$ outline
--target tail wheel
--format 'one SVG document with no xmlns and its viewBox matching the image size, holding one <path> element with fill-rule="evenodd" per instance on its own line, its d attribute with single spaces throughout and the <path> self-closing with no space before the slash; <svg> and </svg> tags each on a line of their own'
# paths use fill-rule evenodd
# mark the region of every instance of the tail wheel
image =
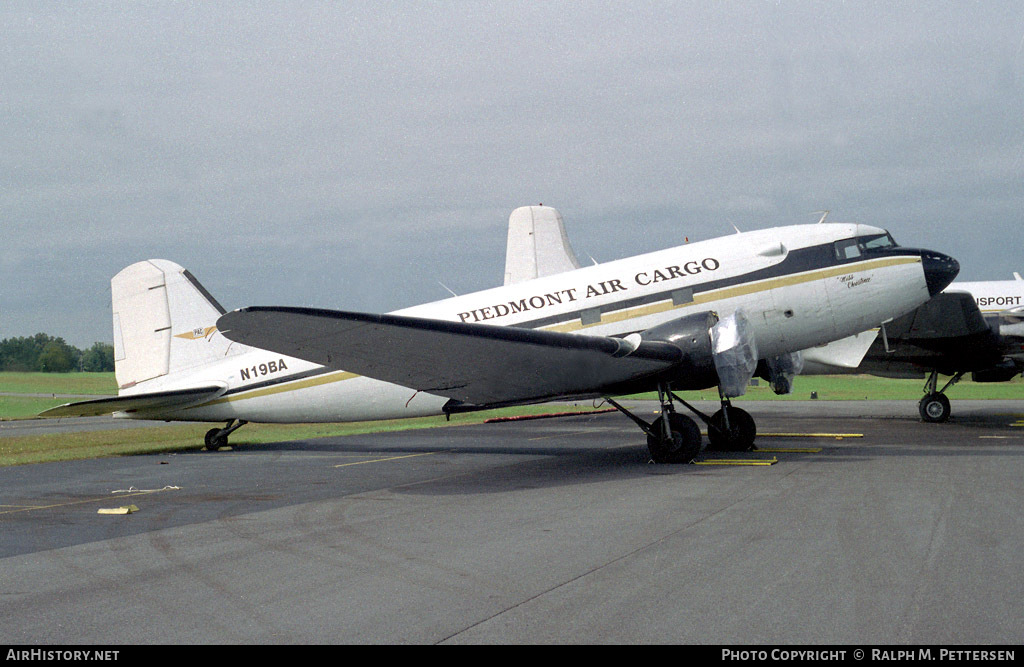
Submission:
<svg viewBox="0 0 1024 667">
<path fill-rule="evenodd" d="M 249 422 L 243 420 L 233 419 L 226 424 L 225 428 L 221 429 L 211 429 L 205 435 L 204 441 L 206 450 L 215 451 L 228 445 L 228 437 L 235 431 Z"/>
<path fill-rule="evenodd" d="M 216 451 L 227 444 L 227 437 L 222 434 L 222 429 L 215 428 L 208 431 L 205 435 L 204 441 L 206 449 L 210 451 Z"/>
<path fill-rule="evenodd" d="M 648 446 L 651 457 L 656 463 L 688 463 L 699 454 L 701 445 L 701 435 L 699 427 L 694 420 L 684 415 L 671 412 L 657 420 L 651 425 L 653 432 L 659 434 L 659 438 L 648 434 Z M 667 415 L 670 434 L 669 438 L 664 438 L 664 420 Z"/>
<path fill-rule="evenodd" d="M 709 448 L 726 451 L 748 451 L 753 449 L 756 435 L 756 425 L 752 417 L 745 411 L 730 405 L 722 408 L 711 417 L 708 426 Z"/>
</svg>

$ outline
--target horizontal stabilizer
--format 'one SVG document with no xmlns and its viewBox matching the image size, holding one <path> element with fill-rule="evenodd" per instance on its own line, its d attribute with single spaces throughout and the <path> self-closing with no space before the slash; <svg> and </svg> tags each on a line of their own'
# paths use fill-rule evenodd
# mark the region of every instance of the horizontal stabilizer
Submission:
<svg viewBox="0 0 1024 667">
<path fill-rule="evenodd" d="M 214 398 L 225 391 L 225 385 L 211 385 L 207 386 L 185 389 L 145 393 L 107 398 L 95 399 L 61 405 L 42 412 L 39 416 L 45 418 L 98 416 L 118 412 L 128 412 L 149 410 L 158 408 L 164 410 L 184 407 Z"/>
<path fill-rule="evenodd" d="M 616 338 L 398 316 L 283 307 L 255 307 L 230 312 L 218 319 L 217 327 L 228 339 L 346 371 L 479 406 L 545 400 L 557 397 L 601 394 L 601 390 L 655 374 L 676 365 L 683 355 L 679 347 L 662 341 L 630 342 Z"/>
</svg>

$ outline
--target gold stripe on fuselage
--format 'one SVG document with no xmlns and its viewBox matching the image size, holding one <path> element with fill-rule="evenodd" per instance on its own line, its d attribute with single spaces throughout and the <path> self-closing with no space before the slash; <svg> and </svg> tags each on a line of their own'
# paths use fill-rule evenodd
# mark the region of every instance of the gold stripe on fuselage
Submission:
<svg viewBox="0 0 1024 667">
<path fill-rule="evenodd" d="M 796 285 L 846 274 L 857 271 L 921 262 L 919 257 L 904 256 L 876 260 L 855 264 L 849 264 L 779 277 L 697 293 L 691 302 L 675 305 L 670 298 L 656 303 L 619 311 L 602 314 L 600 321 L 585 325 L 578 320 L 543 328 L 548 331 L 569 332 L 650 315 L 658 313 L 720 300 L 728 299 L 787 286 Z"/>
<path fill-rule="evenodd" d="M 280 384 L 253 390 L 243 390 L 238 394 L 222 397 L 214 400 L 188 409 L 200 408 L 252 398 L 267 396 L 282 393 L 343 381 L 359 377 L 359 375 L 345 371 L 325 372 L 327 373 L 299 381 L 284 381 Z"/>
</svg>

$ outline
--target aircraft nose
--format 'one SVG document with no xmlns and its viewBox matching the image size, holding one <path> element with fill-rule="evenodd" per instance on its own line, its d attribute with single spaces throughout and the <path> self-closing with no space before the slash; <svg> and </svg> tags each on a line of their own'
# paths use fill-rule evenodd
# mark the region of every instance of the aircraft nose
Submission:
<svg viewBox="0 0 1024 667">
<path fill-rule="evenodd" d="M 934 296 L 947 287 L 959 273 L 959 263 L 953 258 L 942 253 L 922 249 L 921 254 L 926 282 L 930 295 Z"/>
</svg>

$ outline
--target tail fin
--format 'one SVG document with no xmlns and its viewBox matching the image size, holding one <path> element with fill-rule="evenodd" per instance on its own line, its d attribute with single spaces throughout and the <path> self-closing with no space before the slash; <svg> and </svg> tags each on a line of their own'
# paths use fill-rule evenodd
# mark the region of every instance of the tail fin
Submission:
<svg viewBox="0 0 1024 667">
<path fill-rule="evenodd" d="M 527 206 L 515 209 L 510 216 L 506 254 L 505 286 L 581 267 L 569 243 L 561 214 L 554 208 L 542 206 Z"/>
<path fill-rule="evenodd" d="M 136 263 L 122 270 L 111 280 L 115 358 L 115 375 L 119 389 L 126 389 L 157 378 L 171 377 L 176 373 L 193 369 L 225 357 L 232 343 L 217 333 L 215 322 L 225 310 L 186 269 L 170 261 L 155 259 Z"/>
</svg>

